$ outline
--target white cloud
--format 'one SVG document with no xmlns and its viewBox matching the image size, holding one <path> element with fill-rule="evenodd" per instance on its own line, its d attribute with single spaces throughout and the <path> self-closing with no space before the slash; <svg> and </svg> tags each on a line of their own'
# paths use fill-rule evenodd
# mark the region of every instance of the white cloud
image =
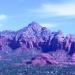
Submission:
<svg viewBox="0 0 75 75">
<path fill-rule="evenodd" d="M 39 24 L 42 25 L 44 27 L 51 28 L 55 28 L 56 26 L 57 25 L 53 24 L 44 23 Z"/>
<path fill-rule="evenodd" d="M 46 14 L 50 14 L 51 15 L 52 14 L 53 15 L 66 16 L 70 16 L 68 15 L 72 16 L 70 15 L 75 15 L 75 1 L 74 3 L 60 4 L 42 4 L 40 8 L 34 10 L 34 12 Z"/>
<path fill-rule="evenodd" d="M 8 18 L 7 17 L 7 16 L 3 14 L 1 15 L 0 16 L 0 21 L 2 21 Z"/>
</svg>

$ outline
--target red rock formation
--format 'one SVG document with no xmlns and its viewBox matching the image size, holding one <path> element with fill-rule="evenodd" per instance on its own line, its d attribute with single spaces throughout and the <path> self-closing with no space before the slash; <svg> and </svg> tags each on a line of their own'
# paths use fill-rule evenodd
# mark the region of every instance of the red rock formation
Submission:
<svg viewBox="0 0 75 75">
<path fill-rule="evenodd" d="M 51 64 L 58 64 L 58 63 L 54 58 L 54 57 L 47 53 L 42 53 L 37 56 L 33 58 L 31 59 L 33 60 L 23 60 L 22 63 L 24 64 L 28 64 L 39 65 L 44 66 L 42 65 Z"/>
<path fill-rule="evenodd" d="M 75 36 L 72 36 L 72 35 L 64 37 L 64 34 L 60 31 L 56 32 L 52 32 L 50 31 L 45 27 L 40 26 L 38 23 L 34 22 L 31 23 L 27 26 L 29 27 L 26 27 L 16 32 L 12 32 L 8 31 L 2 32 L 0 38 L 0 50 L 6 50 L 5 46 L 6 47 L 7 46 L 11 48 L 11 50 L 17 50 L 19 47 L 20 49 L 25 51 L 26 50 L 30 50 L 34 48 L 38 49 L 38 50 L 42 49 L 40 50 L 45 53 L 41 53 L 41 54 L 36 57 L 33 58 L 35 59 L 30 61 L 34 64 L 43 64 L 41 63 L 45 64 L 49 64 L 47 63 L 52 64 L 58 64 L 58 63 L 55 59 L 53 55 L 52 57 L 49 53 L 48 55 L 48 52 L 53 52 L 51 51 L 57 52 L 56 57 L 58 55 L 60 56 L 57 58 L 61 58 L 58 60 L 63 60 L 65 58 L 65 54 L 70 55 L 72 56 L 72 60 L 74 60 L 75 46 Z M 64 53 L 60 52 L 61 50 L 65 51 L 63 52 Z M 59 52 L 56 51 L 58 51 L 59 49 Z"/>
</svg>

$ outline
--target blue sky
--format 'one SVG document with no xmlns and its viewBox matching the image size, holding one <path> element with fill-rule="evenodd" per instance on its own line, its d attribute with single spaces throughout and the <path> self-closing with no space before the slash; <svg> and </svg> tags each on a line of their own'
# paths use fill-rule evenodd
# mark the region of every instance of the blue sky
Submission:
<svg viewBox="0 0 75 75">
<path fill-rule="evenodd" d="M 1 31 L 6 30 L 15 30 L 15 31 L 20 29 L 26 26 L 33 21 L 37 22 L 43 26 L 45 26 L 52 30 L 62 30 L 65 34 L 69 34 L 70 33 L 75 34 L 75 0 L 0 0 L 0 29 Z"/>
</svg>

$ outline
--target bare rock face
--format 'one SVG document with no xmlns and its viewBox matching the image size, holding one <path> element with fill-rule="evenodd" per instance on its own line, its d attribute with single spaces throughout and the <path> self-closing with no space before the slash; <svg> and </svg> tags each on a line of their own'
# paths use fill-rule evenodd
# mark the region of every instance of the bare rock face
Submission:
<svg viewBox="0 0 75 75">
<path fill-rule="evenodd" d="M 72 62 L 74 62 L 75 64 L 75 53 L 74 53 L 71 58 Z"/>
<path fill-rule="evenodd" d="M 58 63 L 53 56 L 47 53 L 42 53 L 40 56 L 45 60 L 47 64 L 58 64 Z"/>
<path fill-rule="evenodd" d="M 1 33 L 1 39 L 2 37 L 1 42 L 2 40 L 1 45 L 2 47 L 5 43 L 6 42 L 2 43 L 4 39 L 5 39 L 8 46 L 13 50 L 15 49 L 15 50 L 19 48 L 22 48 L 20 49 L 25 50 L 30 49 L 36 47 L 34 48 L 40 49 L 44 52 L 55 51 L 59 49 L 68 49 L 66 48 L 70 49 L 67 51 L 70 51 L 71 54 L 71 52 L 74 53 L 72 51 L 74 50 L 70 50 L 71 46 L 73 49 L 74 46 L 70 43 L 73 43 L 74 39 L 73 37 L 68 38 L 70 39 L 66 38 L 66 41 L 65 38 L 62 32 L 60 31 L 54 33 L 49 31 L 46 27 L 42 27 L 42 26 L 35 22 L 33 22 L 31 23 L 26 27 L 16 32 L 14 32 L 6 31 Z"/>
<path fill-rule="evenodd" d="M 37 39 L 36 41 L 37 36 L 40 36 L 41 28 L 42 28 L 38 23 L 34 22 L 33 22 L 29 24 L 28 27 L 27 26 L 23 32 L 21 32 L 21 36 L 18 37 L 21 45 L 21 47 L 25 48 L 22 46 L 26 46 L 25 49 L 26 47 L 29 48 L 33 48 L 34 46 L 35 43 L 36 45 Z"/>
<path fill-rule="evenodd" d="M 52 54 L 56 61 L 60 62 L 58 63 L 66 62 L 67 60 L 67 55 L 65 51 L 63 50 L 58 50 L 52 53 Z"/>
<path fill-rule="evenodd" d="M 71 40 L 70 37 L 71 39 L 70 35 L 68 36 L 66 36 L 64 40 L 64 50 L 66 51 L 70 51 L 71 44 Z"/>
<path fill-rule="evenodd" d="M 7 43 L 7 38 L 3 37 L 0 37 L 0 50 L 3 50 L 5 46 L 6 46 L 8 42 Z"/>
<path fill-rule="evenodd" d="M 30 49 L 36 47 L 34 48 L 40 49 L 44 52 L 48 52 L 52 50 L 62 49 L 63 47 L 63 42 L 64 38 L 62 37 L 64 37 L 62 32 L 58 32 L 53 34 L 53 37 L 52 34 L 46 27 L 42 27 L 42 26 L 35 22 L 33 22 L 29 24 L 28 27 L 26 27 L 16 32 L 14 32 L 11 34 L 11 32 L 9 32 L 6 34 L 4 33 L 5 36 L 4 37 L 7 35 L 8 35 L 8 38 L 7 37 L 8 41 L 8 46 L 12 49 L 14 50 L 15 48 L 15 50 L 20 47 L 23 49 L 21 50 L 25 50 Z M 11 36 L 7 34 L 9 33 L 13 36 Z"/>
<path fill-rule="evenodd" d="M 35 22 L 33 22 L 28 25 L 29 26 L 23 29 L 22 31 L 24 32 L 22 32 L 20 31 L 21 32 L 21 35 L 19 35 L 19 37 L 17 37 L 19 39 L 21 46 L 24 49 L 24 46 L 25 48 L 27 47 L 29 50 L 30 48 L 36 47 L 36 48 L 41 48 L 41 45 L 39 45 L 40 43 L 44 44 L 44 42 L 47 42 L 49 38 L 50 34 L 49 30 L 48 31 L 46 27 L 43 27 L 37 23 Z M 18 36 L 18 34 L 17 35 Z M 24 30 L 25 29 L 25 30 Z M 19 32 L 18 32 L 19 33 Z M 26 46 L 26 47 L 25 46 Z"/>
<path fill-rule="evenodd" d="M 27 60 L 23 61 L 23 63 L 28 64 L 39 65 L 43 66 L 49 64 L 58 64 L 58 63 L 54 58 L 54 57 L 47 53 L 42 53 L 38 55 L 35 57 L 31 59 L 33 60 L 29 60 L 25 61 Z M 29 64 L 29 62 L 30 62 L 30 63 Z"/>
<path fill-rule="evenodd" d="M 70 41 L 71 41 L 70 46 L 69 54 L 72 55 L 74 52 L 75 54 L 75 36 L 71 36 Z"/>
<path fill-rule="evenodd" d="M 51 42 L 50 47 L 52 51 L 61 50 L 64 48 L 64 40 L 65 38 L 62 32 L 56 32 L 58 33 L 53 33 L 55 34 L 52 39 Z"/>
<path fill-rule="evenodd" d="M 36 57 L 33 61 L 32 59 L 32 64 L 35 65 L 46 65 L 47 63 L 44 59 L 39 56 L 40 57 Z"/>
<path fill-rule="evenodd" d="M 45 27 L 42 27 L 41 32 L 41 36 L 43 40 L 47 42 L 47 40 L 48 40 L 50 35 L 50 31 L 47 31 L 49 30 Z"/>
</svg>

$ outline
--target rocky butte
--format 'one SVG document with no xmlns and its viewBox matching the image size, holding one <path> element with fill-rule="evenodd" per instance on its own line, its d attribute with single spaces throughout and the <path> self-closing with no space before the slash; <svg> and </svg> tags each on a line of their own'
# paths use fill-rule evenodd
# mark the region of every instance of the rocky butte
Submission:
<svg viewBox="0 0 75 75">
<path fill-rule="evenodd" d="M 0 54 L 1 58 L 0 59 L 2 59 L 2 56 L 6 58 L 7 57 L 1 54 L 4 53 L 2 54 L 6 53 L 7 56 L 11 55 L 18 56 L 24 54 L 24 55 L 28 54 L 28 56 L 31 56 L 29 58 L 21 60 L 21 63 L 26 64 L 37 64 L 41 65 L 50 64 L 75 64 L 75 36 L 71 35 L 65 36 L 64 35 L 62 31 L 52 32 L 45 27 L 43 27 L 37 23 L 35 22 L 30 23 L 27 27 L 25 27 L 22 29 L 15 32 L 13 31 L 6 31 L 0 32 Z"/>
</svg>

